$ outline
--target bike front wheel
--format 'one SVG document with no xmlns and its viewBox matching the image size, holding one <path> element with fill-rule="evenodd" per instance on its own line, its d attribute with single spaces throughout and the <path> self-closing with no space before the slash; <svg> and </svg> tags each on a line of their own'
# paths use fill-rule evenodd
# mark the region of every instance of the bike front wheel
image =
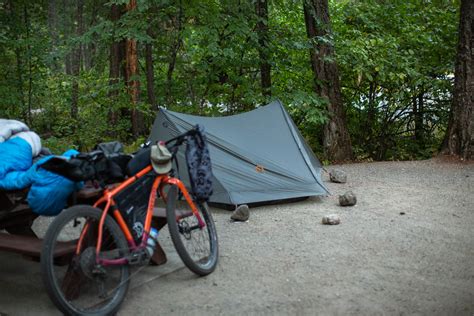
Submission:
<svg viewBox="0 0 474 316">
<path fill-rule="evenodd" d="M 60 311 L 67 315 L 112 315 L 117 312 L 127 292 L 129 283 L 129 265 L 98 265 L 96 259 L 96 249 L 99 223 L 102 213 L 100 209 L 85 205 L 78 205 L 65 210 L 55 218 L 49 227 L 44 239 L 41 260 L 42 277 L 48 294 L 53 302 Z M 103 225 L 102 246 L 99 256 L 105 259 L 116 259 L 124 257 L 128 252 L 127 242 L 120 228 L 108 214 Z"/>
<path fill-rule="evenodd" d="M 214 271 L 216 267 L 218 259 L 218 242 L 216 228 L 211 214 L 206 203 L 195 202 L 199 214 L 205 224 L 202 228 L 199 227 L 198 220 L 191 210 L 187 203 L 178 203 L 178 186 L 172 185 L 168 191 L 167 200 L 167 221 L 171 238 L 177 252 L 185 265 L 193 272 L 201 276 L 207 275 Z"/>
</svg>

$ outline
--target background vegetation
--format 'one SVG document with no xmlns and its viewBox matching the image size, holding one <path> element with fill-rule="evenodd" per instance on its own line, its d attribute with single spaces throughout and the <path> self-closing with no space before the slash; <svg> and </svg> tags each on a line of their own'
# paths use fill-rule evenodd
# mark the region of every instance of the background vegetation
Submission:
<svg viewBox="0 0 474 316">
<path fill-rule="evenodd" d="M 440 148 L 448 123 L 454 80 L 454 69 L 459 19 L 459 0 L 441 0 L 333 0 L 328 2 L 333 31 L 327 35 L 310 38 L 307 33 L 302 1 L 286 0 L 257 1 L 219 0 L 138 0 L 135 7 L 130 5 L 133 1 L 115 0 L 0 0 L 0 102 L 0 117 L 24 120 L 41 135 L 45 145 L 57 153 L 72 147 L 85 151 L 90 149 L 98 142 L 117 139 L 134 146 L 147 136 L 159 105 L 177 111 L 210 116 L 229 115 L 250 110 L 278 98 L 283 102 L 313 149 L 324 160 L 322 141 L 323 127 L 328 120 L 327 101 L 315 92 L 309 52 L 315 41 L 335 47 L 334 61 L 338 64 L 343 103 L 355 158 L 379 160 L 396 159 L 420 159 L 430 157 Z M 120 48 L 129 39 L 136 41 L 137 71 L 130 74 L 123 67 L 126 60 Z M 262 67 L 265 63 L 271 70 L 270 86 L 262 81 Z M 135 82 L 136 98 L 130 96 L 131 82 Z M 267 11 L 262 13 L 259 3 L 265 3 Z M 136 114 L 138 118 L 138 127 L 132 124 Z"/>
</svg>

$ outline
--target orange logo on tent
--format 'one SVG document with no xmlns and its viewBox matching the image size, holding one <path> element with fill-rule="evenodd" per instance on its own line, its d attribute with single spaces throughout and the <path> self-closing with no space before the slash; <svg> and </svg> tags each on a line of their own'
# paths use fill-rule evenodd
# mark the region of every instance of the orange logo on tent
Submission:
<svg viewBox="0 0 474 316">
<path fill-rule="evenodd" d="M 258 172 L 261 173 L 265 171 L 263 166 L 259 165 L 256 165 L 255 169 L 257 173 Z"/>
</svg>

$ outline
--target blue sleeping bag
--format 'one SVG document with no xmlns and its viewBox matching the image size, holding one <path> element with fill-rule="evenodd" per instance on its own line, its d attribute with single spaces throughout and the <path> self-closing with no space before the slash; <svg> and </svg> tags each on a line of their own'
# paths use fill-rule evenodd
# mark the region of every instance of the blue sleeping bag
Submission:
<svg viewBox="0 0 474 316">
<path fill-rule="evenodd" d="M 32 184 L 27 199 L 29 205 L 34 212 L 40 215 L 49 216 L 53 216 L 59 214 L 67 204 L 67 199 L 74 191 L 79 189 L 82 187 L 82 183 L 76 183 L 64 177 L 39 167 L 54 156 L 48 156 L 39 161 L 31 168 L 36 170 L 35 171 L 32 176 Z M 69 150 L 62 155 L 66 157 L 71 157 L 80 153 L 75 150 Z"/>
<path fill-rule="evenodd" d="M 6 176 L 2 179 L 0 179 L 0 190 L 4 190 L 8 191 L 13 190 L 19 190 L 24 189 L 28 187 L 32 184 L 32 180 L 36 172 L 36 163 L 26 171 L 12 171 L 6 174 Z"/>
<path fill-rule="evenodd" d="M 0 179 L 2 179 L 9 173 L 13 171 L 23 171 L 27 170 L 31 167 L 32 163 L 32 149 L 29 143 L 25 140 L 19 137 L 13 138 L 1 143 L 0 144 Z"/>
<path fill-rule="evenodd" d="M 68 197 L 76 190 L 81 189 L 82 183 L 76 183 L 64 177 L 48 171 L 40 167 L 44 163 L 55 156 L 48 156 L 38 161 L 32 165 L 33 158 L 31 145 L 21 137 L 12 138 L 0 144 L 0 190 L 16 190 L 30 188 L 27 198 L 29 205 L 34 212 L 40 215 L 52 216 L 59 214 L 66 205 Z M 65 157 L 71 157 L 80 153 L 75 150 L 69 150 L 62 155 Z"/>
</svg>

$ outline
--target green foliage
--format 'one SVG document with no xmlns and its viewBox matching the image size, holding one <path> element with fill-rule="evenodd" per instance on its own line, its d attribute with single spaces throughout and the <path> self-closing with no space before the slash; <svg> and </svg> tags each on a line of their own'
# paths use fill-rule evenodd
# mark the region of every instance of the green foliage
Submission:
<svg viewBox="0 0 474 316">
<path fill-rule="evenodd" d="M 131 38 L 138 40 L 139 60 L 139 74 L 134 78 L 140 82 L 140 101 L 135 107 L 140 111 L 147 129 L 152 125 L 157 105 L 181 112 L 212 116 L 229 115 L 249 110 L 279 98 L 287 108 L 311 147 L 322 157 L 322 131 L 327 119 L 326 100 L 314 92 L 314 79 L 309 60 L 310 42 L 307 38 L 301 1 L 269 1 L 268 37 L 267 53 L 272 75 L 271 98 L 262 94 L 260 83 L 260 45 L 256 28 L 259 18 L 256 13 L 254 1 L 230 1 L 137 0 L 137 10 L 125 12 L 126 0 L 86 0 L 83 10 L 84 34 L 76 35 L 77 2 L 64 2 L 64 6 L 57 7 L 54 22 L 49 15 L 49 2 L 18 0 L 4 3 L 0 16 L 0 68 L 3 75 L 0 79 L 0 117 L 22 119 L 41 134 L 44 144 L 59 153 L 69 148 L 90 150 L 99 142 L 117 139 L 128 144 L 127 151 L 134 152 L 145 136 L 132 138 L 130 118 L 132 107 L 125 82 L 121 79 L 113 84 L 109 77 L 109 56 L 111 43 Z M 333 35 L 316 40 L 334 43 L 349 127 L 355 152 L 359 159 L 413 159 L 430 157 L 438 148 L 447 124 L 447 112 L 450 104 L 459 6 L 458 1 L 420 1 L 332 0 L 330 4 Z M 157 104 L 150 104 L 146 89 L 145 44 L 151 44 L 155 78 L 154 87 Z M 83 56 L 79 76 L 71 76 L 71 56 L 78 47 L 82 47 Z M 79 85 L 78 112 L 74 119 L 71 114 L 73 82 Z M 124 13 L 118 21 L 110 21 L 112 5 L 119 5 Z"/>
<path fill-rule="evenodd" d="M 457 12 L 458 4 L 451 1 L 430 1 L 426 2 L 406 1 L 381 2 L 377 1 L 347 1 L 333 3 L 333 21 L 335 30 L 337 59 L 342 73 L 341 79 L 345 101 L 348 106 L 349 126 L 354 146 L 360 154 L 360 158 L 391 159 L 426 158 L 431 148 L 439 146 L 442 136 L 440 132 L 447 123 L 447 117 L 451 96 L 453 65 L 456 44 Z M 415 129 L 418 129 L 418 138 L 424 137 L 415 141 Z M 415 126 L 416 117 L 419 117 L 419 125 Z M 421 106 L 419 101 L 420 95 L 423 100 Z"/>
<path fill-rule="evenodd" d="M 136 152 L 140 146 L 146 142 L 146 138 L 143 136 L 141 136 L 139 137 L 130 143 L 126 145 L 125 144 L 124 151 L 126 153 L 131 153 L 129 154 Z"/>
</svg>

